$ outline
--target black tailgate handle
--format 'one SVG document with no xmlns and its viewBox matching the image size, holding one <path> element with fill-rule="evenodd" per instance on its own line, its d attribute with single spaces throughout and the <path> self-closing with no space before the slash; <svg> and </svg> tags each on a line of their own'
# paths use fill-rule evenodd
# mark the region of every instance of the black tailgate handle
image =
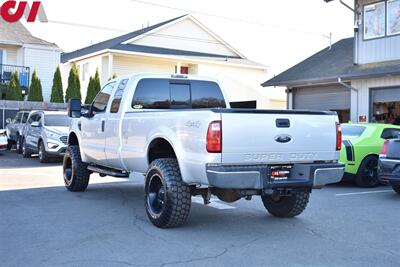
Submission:
<svg viewBox="0 0 400 267">
<path fill-rule="evenodd" d="M 290 126 L 290 120 L 288 119 L 276 119 L 276 127 L 279 128 L 289 128 Z"/>
</svg>

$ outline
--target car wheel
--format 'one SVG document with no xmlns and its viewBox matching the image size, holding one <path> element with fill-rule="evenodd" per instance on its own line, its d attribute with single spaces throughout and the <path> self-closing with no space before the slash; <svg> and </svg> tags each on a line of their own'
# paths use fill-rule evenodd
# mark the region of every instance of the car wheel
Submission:
<svg viewBox="0 0 400 267">
<path fill-rule="evenodd" d="M 397 193 L 400 194 L 400 185 L 392 185 L 393 190 Z"/>
<path fill-rule="evenodd" d="M 264 206 L 270 214 L 276 217 L 280 217 L 284 218 L 293 217 L 300 215 L 305 209 L 309 201 L 310 193 L 305 191 L 299 191 L 297 192 L 293 192 L 291 196 L 273 196 L 275 195 L 269 196 L 270 195 L 265 196 L 261 196 L 262 201 Z"/>
<path fill-rule="evenodd" d="M 46 163 L 50 162 L 50 158 L 45 149 L 44 145 L 45 144 L 41 141 L 40 140 L 38 153 L 39 161 L 42 163 Z"/>
<path fill-rule="evenodd" d="M 88 165 L 82 161 L 79 146 L 69 146 L 64 156 L 63 161 L 63 176 L 65 185 L 68 190 L 74 192 L 80 192 L 86 190 L 89 183 L 90 176 L 90 172 L 87 168 Z"/>
<path fill-rule="evenodd" d="M 378 174 L 378 158 L 375 156 L 370 155 L 372 156 L 368 156 L 363 160 L 355 177 L 355 182 L 357 186 L 364 187 L 375 187 L 379 185 Z"/>
<path fill-rule="evenodd" d="M 7 150 L 11 150 L 13 145 L 11 140 L 7 140 Z"/>
<path fill-rule="evenodd" d="M 30 154 L 28 147 L 27 149 L 27 144 L 25 139 L 23 137 L 22 142 L 22 146 L 21 144 L 22 148 L 21 147 L 22 153 L 21 151 L 23 158 L 30 158 L 31 156 L 31 152 Z"/>
<path fill-rule="evenodd" d="M 18 135 L 16 139 L 17 139 L 16 144 L 16 150 L 17 154 L 21 154 L 22 152 L 22 138 L 23 140 L 22 136 Z"/>
<path fill-rule="evenodd" d="M 190 212 L 191 204 L 191 194 L 190 187 L 182 181 L 180 170 L 176 159 L 155 159 L 150 165 L 146 175 L 145 188 L 145 204 L 146 212 L 151 222 L 156 226 L 160 228 L 170 228 L 179 226 L 185 223 Z"/>
</svg>

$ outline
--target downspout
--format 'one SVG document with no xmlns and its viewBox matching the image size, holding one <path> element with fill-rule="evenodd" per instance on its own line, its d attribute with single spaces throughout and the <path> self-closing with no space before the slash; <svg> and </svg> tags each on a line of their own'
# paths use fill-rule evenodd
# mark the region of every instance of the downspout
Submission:
<svg viewBox="0 0 400 267">
<path fill-rule="evenodd" d="M 341 77 L 338 78 L 338 83 L 343 86 L 347 88 L 356 93 L 356 107 L 355 112 L 356 110 L 356 118 L 358 123 L 359 117 L 359 90 L 344 82 L 343 82 Z M 351 98 L 351 95 L 350 96 Z"/>
</svg>

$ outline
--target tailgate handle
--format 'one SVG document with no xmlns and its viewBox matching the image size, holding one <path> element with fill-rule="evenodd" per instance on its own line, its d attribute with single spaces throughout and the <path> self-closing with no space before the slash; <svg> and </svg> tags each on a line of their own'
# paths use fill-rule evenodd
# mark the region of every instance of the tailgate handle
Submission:
<svg viewBox="0 0 400 267">
<path fill-rule="evenodd" d="M 290 120 L 288 119 L 276 119 L 276 127 L 279 128 L 289 128 L 290 126 Z"/>
</svg>

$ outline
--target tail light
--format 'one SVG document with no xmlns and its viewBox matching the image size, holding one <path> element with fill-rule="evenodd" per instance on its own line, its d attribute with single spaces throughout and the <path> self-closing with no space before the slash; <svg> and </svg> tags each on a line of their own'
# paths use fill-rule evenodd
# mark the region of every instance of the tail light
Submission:
<svg viewBox="0 0 400 267">
<path fill-rule="evenodd" d="M 388 156 L 387 155 L 389 140 L 385 140 L 385 141 L 381 149 L 381 151 L 380 155 L 384 157 Z"/>
<path fill-rule="evenodd" d="M 341 150 L 342 144 L 342 132 L 340 123 L 336 123 L 336 150 L 339 151 Z"/>
<path fill-rule="evenodd" d="M 221 121 L 215 121 L 211 122 L 208 128 L 206 144 L 206 148 L 209 153 L 221 153 L 222 151 L 222 125 Z"/>
</svg>

